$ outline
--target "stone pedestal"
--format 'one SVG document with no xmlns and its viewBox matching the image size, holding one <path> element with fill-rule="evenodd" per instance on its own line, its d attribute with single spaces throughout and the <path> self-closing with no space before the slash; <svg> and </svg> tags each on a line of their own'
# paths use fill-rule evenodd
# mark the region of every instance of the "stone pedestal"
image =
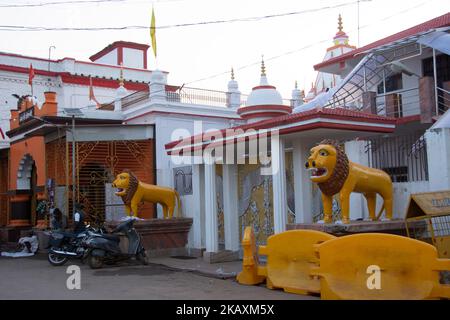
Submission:
<svg viewBox="0 0 450 320">
<path fill-rule="evenodd" d="M 143 240 L 143 244 L 149 256 L 182 255 L 187 255 L 187 249 L 186 247 L 188 239 L 188 234 L 193 221 L 191 218 L 174 218 L 172 219 L 154 219 L 138 220 L 134 222 L 134 227 L 141 236 Z M 108 227 L 113 228 L 122 221 L 114 221 L 106 223 Z"/>
<path fill-rule="evenodd" d="M 322 224 L 314 223 L 308 224 L 304 223 L 296 224 L 287 224 L 287 230 L 303 229 L 316 230 L 332 234 L 336 236 L 341 236 L 362 233 L 383 233 L 394 234 L 403 236 L 407 236 L 406 226 L 404 220 L 394 220 L 390 221 L 352 221 L 348 224 Z M 408 227 L 417 229 L 424 228 L 426 229 L 426 223 L 423 221 L 416 221 L 412 222 L 408 222 Z"/>
</svg>

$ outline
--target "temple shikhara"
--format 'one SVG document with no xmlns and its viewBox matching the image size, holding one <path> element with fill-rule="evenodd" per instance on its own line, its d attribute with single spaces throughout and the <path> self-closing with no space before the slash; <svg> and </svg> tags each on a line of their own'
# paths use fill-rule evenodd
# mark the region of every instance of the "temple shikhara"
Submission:
<svg viewBox="0 0 450 320">
<path fill-rule="evenodd" d="M 450 12 L 359 48 L 354 46 L 345 31 L 342 16 L 338 16 L 338 29 L 322 61 L 315 61 L 316 79 L 307 93 L 295 84 L 291 97 L 283 98 L 270 78 L 271 66 L 262 58 L 260 72 L 254 74 L 254 87 L 247 96 L 239 91 L 238 76 L 232 69 L 224 92 L 170 84 L 170 72 L 151 68 L 147 61 L 149 45 L 120 41 L 115 42 L 91 56 L 89 62 L 68 58 L 53 60 L 0 52 L 0 202 L 0 237 L 6 241 L 16 241 L 23 230 L 42 230 L 49 227 L 49 222 L 39 203 L 44 201 L 61 210 L 64 224 L 70 227 L 75 202 L 84 204 L 88 222 L 100 224 L 119 221 L 129 214 L 125 191 L 113 183 L 120 173 L 131 172 L 151 201 L 140 195 L 135 214 L 140 218 L 140 230 L 160 246 L 151 247 L 158 253 L 167 252 L 201 257 L 210 263 L 240 259 L 251 251 L 243 243 L 262 246 L 261 252 L 270 252 L 269 237 L 296 229 L 326 230 L 328 224 L 349 225 L 356 221 L 373 220 L 397 230 L 403 228 L 411 195 L 450 189 Z M 270 267 L 264 276 L 250 268 L 240 276 L 241 283 L 254 284 L 270 274 Z M 149 196 L 151 190 L 163 191 L 148 186 L 164 187 L 170 196 L 179 196 L 180 202 Z M 167 206 L 176 205 L 181 212 L 166 220 Z M 314 283 L 310 290 L 318 290 Z"/>
</svg>

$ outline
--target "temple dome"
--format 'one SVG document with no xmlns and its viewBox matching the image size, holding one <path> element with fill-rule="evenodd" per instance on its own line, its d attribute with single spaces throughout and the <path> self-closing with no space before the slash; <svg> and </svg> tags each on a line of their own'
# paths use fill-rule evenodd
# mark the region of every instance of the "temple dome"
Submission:
<svg viewBox="0 0 450 320">
<path fill-rule="evenodd" d="M 290 106 L 283 105 L 283 100 L 281 94 L 276 89 L 276 87 L 269 84 L 265 72 L 264 60 L 262 63 L 261 69 L 262 69 L 260 81 L 259 85 L 253 88 L 247 99 L 246 105 L 239 108 L 237 112 L 242 118 L 247 120 L 250 123 L 266 119 L 291 113 L 292 109 Z"/>
</svg>

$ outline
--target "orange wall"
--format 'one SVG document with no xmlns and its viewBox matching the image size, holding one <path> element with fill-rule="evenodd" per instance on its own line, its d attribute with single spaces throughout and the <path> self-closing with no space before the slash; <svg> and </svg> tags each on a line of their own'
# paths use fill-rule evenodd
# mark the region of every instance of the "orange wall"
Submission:
<svg viewBox="0 0 450 320">
<path fill-rule="evenodd" d="M 45 155 L 45 145 L 43 136 L 36 136 L 38 137 L 33 137 L 11 144 L 10 151 L 10 165 L 9 190 L 13 190 L 17 189 L 17 175 L 19 167 L 20 162 L 27 153 L 31 155 L 35 163 L 37 170 L 37 186 L 45 186 L 46 178 Z"/>
</svg>

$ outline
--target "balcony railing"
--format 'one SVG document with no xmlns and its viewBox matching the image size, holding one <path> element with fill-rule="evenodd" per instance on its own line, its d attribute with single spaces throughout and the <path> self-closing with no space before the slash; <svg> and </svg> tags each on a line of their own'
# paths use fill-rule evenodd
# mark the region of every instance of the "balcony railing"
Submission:
<svg viewBox="0 0 450 320">
<path fill-rule="evenodd" d="M 411 88 L 410 89 L 398 90 L 394 91 L 384 94 L 377 94 L 377 110 L 379 115 L 384 115 L 389 117 L 400 118 L 420 114 L 420 103 L 419 88 Z"/>
<path fill-rule="evenodd" d="M 149 91 L 147 90 L 143 90 L 141 91 L 137 91 L 121 99 L 122 107 L 122 109 L 126 110 L 128 108 L 140 102 L 148 99 L 149 97 Z"/>
<path fill-rule="evenodd" d="M 226 92 L 211 90 L 195 88 L 184 87 L 179 91 L 173 92 L 167 91 L 166 94 L 167 100 L 171 102 L 176 102 L 190 104 L 194 104 L 211 106 L 224 107 L 227 105 L 227 94 Z"/>
</svg>

